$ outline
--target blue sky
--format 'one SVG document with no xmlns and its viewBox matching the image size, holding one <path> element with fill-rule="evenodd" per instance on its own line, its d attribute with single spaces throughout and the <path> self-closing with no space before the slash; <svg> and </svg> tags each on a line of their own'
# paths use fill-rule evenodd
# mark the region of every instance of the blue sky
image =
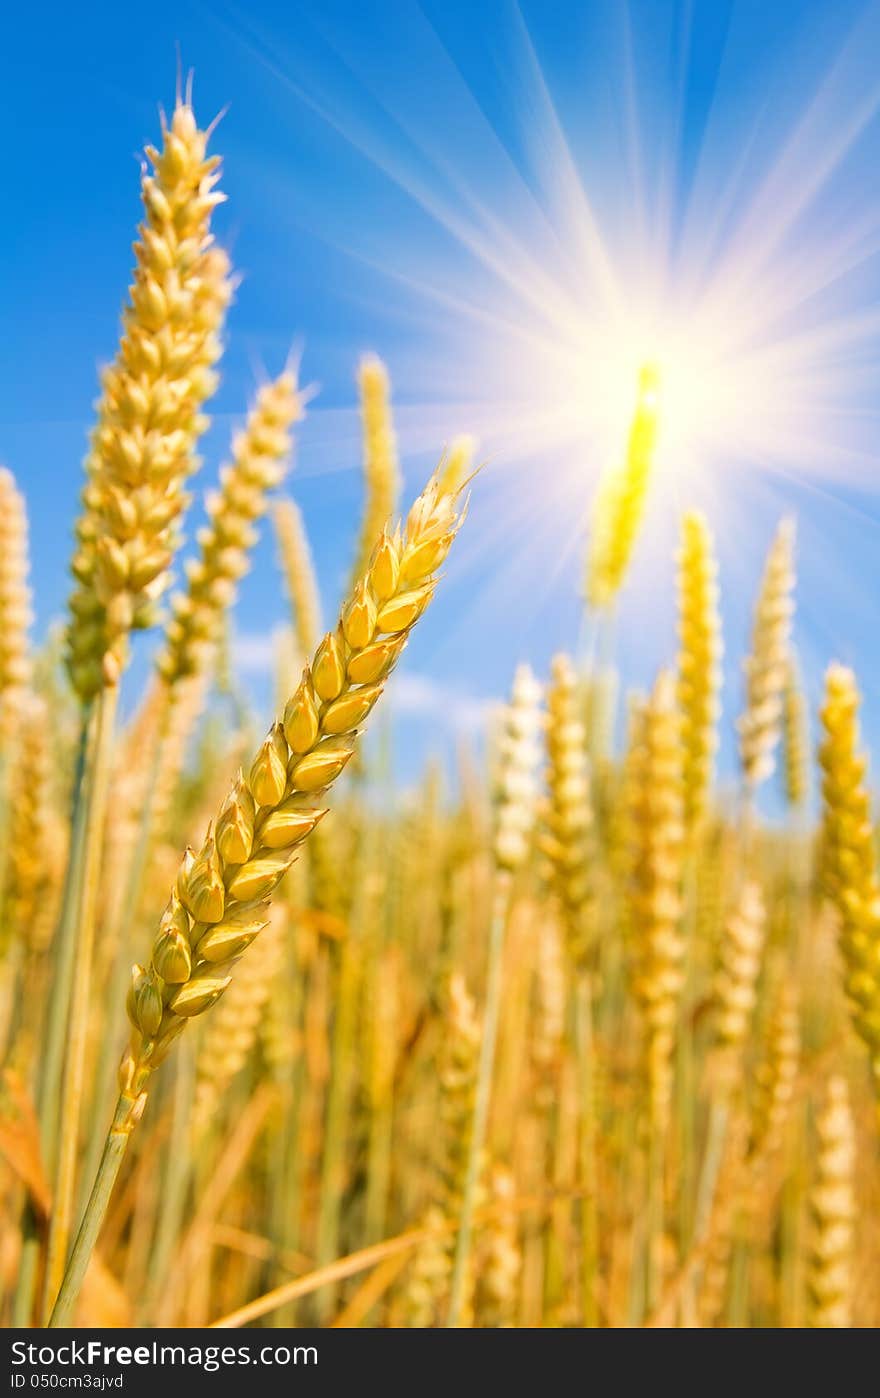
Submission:
<svg viewBox="0 0 880 1398">
<path fill-rule="evenodd" d="M 290 487 L 305 511 L 328 611 L 348 570 L 361 497 L 354 373 L 359 354 L 374 349 L 390 364 L 409 494 L 419 486 L 446 440 L 473 431 L 488 462 L 446 584 L 409 650 L 398 704 L 407 764 L 505 690 L 518 659 L 544 670 L 554 650 L 578 646 L 586 507 L 614 435 L 609 364 L 621 323 L 637 342 L 646 305 L 652 333 L 673 327 L 704 411 L 668 474 L 661 472 L 617 630 L 625 683 L 644 685 L 673 652 L 673 549 L 678 512 L 691 502 L 705 509 L 718 536 L 725 609 L 728 727 L 739 702 L 739 665 L 763 552 L 781 512 L 794 511 L 801 529 L 798 639 L 813 696 L 832 655 L 856 665 L 869 694 L 865 721 L 880 733 L 876 456 L 880 326 L 878 4 L 842 3 L 505 3 L 203 3 L 155 1 L 147 11 L 123 5 L 20 7 L 0 59 L 0 152 L 7 193 L 0 248 L 4 268 L 0 349 L 0 457 L 18 476 L 30 501 L 39 632 L 63 610 L 72 525 L 99 364 L 112 356 L 138 215 L 138 153 L 158 132 L 158 105 L 173 102 L 177 48 L 195 75 L 195 110 L 205 122 L 229 104 L 216 137 L 228 200 L 216 223 L 241 275 L 203 471 L 207 488 L 258 379 L 280 369 L 292 344 L 303 345 L 303 378 L 320 386 L 301 435 Z M 270 540 L 261 544 L 235 616 L 250 687 L 262 696 L 268 637 L 284 611 Z M 150 649 L 147 640 L 132 678 L 140 683 Z"/>
</svg>

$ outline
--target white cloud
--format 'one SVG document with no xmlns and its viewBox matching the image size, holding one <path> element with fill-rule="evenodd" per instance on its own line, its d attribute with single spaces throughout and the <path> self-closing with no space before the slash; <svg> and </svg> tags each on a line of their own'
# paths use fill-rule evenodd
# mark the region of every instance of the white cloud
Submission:
<svg viewBox="0 0 880 1398">
<path fill-rule="evenodd" d="M 489 715 L 496 706 L 494 701 L 477 698 L 426 676 L 404 671 L 395 677 L 388 691 L 391 708 L 398 713 L 431 719 L 457 731 L 476 732 L 484 729 Z"/>
<path fill-rule="evenodd" d="M 232 652 L 233 666 L 238 672 L 249 675 L 267 675 L 271 673 L 278 651 L 278 632 L 271 633 L 238 633 L 233 637 Z"/>
</svg>

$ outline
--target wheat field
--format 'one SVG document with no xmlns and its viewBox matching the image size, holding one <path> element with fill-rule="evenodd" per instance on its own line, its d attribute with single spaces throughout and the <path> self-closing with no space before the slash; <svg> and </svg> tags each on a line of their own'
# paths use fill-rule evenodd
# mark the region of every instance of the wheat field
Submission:
<svg viewBox="0 0 880 1398">
<path fill-rule="evenodd" d="M 306 401 L 293 363 L 257 391 L 169 601 L 235 277 L 212 227 L 222 172 L 187 98 L 180 99 L 145 167 L 135 266 L 115 358 L 103 372 L 74 543 L 69 611 L 39 649 L 31 643 L 27 483 L 0 471 L 0 1147 L 0 1317 L 4 1326 L 853 1327 L 880 1323 L 880 873 L 856 677 L 830 657 L 822 710 L 810 713 L 796 662 L 796 521 L 781 519 L 755 592 L 739 695 L 721 695 L 721 609 L 712 520 L 686 510 L 677 555 L 678 647 L 647 693 L 620 695 L 614 655 L 614 608 L 639 541 L 661 416 L 662 385 L 649 364 L 634 389 L 630 434 L 594 494 L 584 577 L 585 630 L 542 676 L 521 664 L 486 736 L 486 756 L 463 753 L 455 772 L 428 767 L 413 794 L 396 791 L 380 745 L 358 743 L 391 677 L 424 610 L 444 606 L 442 569 L 482 478 L 469 438 L 438 446 L 436 473 L 404 509 L 387 371 L 375 356 L 358 365 L 365 496 L 344 597 L 321 597 L 288 460 Z M 260 528 L 273 532 L 290 621 L 276 657 L 276 714 L 265 735 L 239 696 L 227 623 Z M 737 799 L 721 794 L 714 769 L 720 724 L 736 722 L 739 768 Z M 151 631 L 153 670 L 128 710 L 120 707 L 133 636 Z M 760 796 L 774 782 L 785 796 L 786 822 L 762 822 Z"/>
</svg>

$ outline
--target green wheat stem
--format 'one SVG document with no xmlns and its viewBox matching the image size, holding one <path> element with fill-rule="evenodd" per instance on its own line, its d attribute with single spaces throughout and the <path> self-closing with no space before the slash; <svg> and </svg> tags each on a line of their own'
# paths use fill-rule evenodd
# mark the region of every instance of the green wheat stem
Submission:
<svg viewBox="0 0 880 1398">
<path fill-rule="evenodd" d="M 70 1324 L 89 1264 L 106 1214 L 110 1199 L 127 1147 L 131 1130 L 133 1101 L 123 1093 L 119 1098 L 90 1195 L 48 1324 L 48 1328 L 62 1328 Z"/>
<path fill-rule="evenodd" d="M 92 993 L 92 968 L 102 849 L 112 760 L 115 715 L 118 701 L 118 688 L 105 686 L 95 702 L 92 719 L 93 735 L 86 785 L 86 833 L 82 855 L 82 870 L 75 919 L 73 965 L 58 1126 L 58 1151 L 55 1166 L 42 1306 L 44 1319 L 48 1317 L 65 1268 L 74 1211 L 80 1118 L 85 1083 L 87 1039 Z"/>
</svg>

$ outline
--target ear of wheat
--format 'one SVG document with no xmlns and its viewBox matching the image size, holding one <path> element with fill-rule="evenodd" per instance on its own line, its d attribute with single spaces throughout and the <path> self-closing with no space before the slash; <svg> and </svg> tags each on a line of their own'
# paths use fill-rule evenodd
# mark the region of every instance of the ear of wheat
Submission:
<svg viewBox="0 0 880 1398">
<path fill-rule="evenodd" d="M 678 699 L 681 716 L 684 768 L 685 818 L 691 828 L 703 817 L 712 781 L 719 712 L 721 642 L 718 604 L 717 567 L 714 559 L 712 537 L 704 517 L 695 511 L 684 517 L 679 555 L 679 638 Z"/>
<path fill-rule="evenodd" d="M 362 360 L 358 373 L 363 427 L 364 475 L 366 494 L 360 538 L 354 572 L 355 579 L 362 573 L 368 561 L 375 539 L 396 511 L 401 486 L 396 443 L 391 414 L 389 377 L 386 367 L 377 356 L 371 355 Z M 448 483 L 443 481 L 444 489 L 448 488 Z"/>
<path fill-rule="evenodd" d="M 606 472 L 598 488 L 592 524 L 586 593 L 589 605 L 597 610 L 608 609 L 615 600 L 626 576 L 644 515 L 656 445 L 658 422 L 658 404 L 659 376 L 654 366 L 646 366 L 640 371 L 636 406 L 631 425 L 624 463 Z"/>
<path fill-rule="evenodd" d="M 751 653 L 744 663 L 746 682 L 746 708 L 739 722 L 741 764 L 746 790 L 752 793 L 773 771 L 782 728 L 783 702 L 789 656 L 789 642 L 794 604 L 794 522 L 786 518 L 780 525 L 769 550 L 755 611 Z"/>
<path fill-rule="evenodd" d="M 587 967 L 594 947 L 594 895 L 591 881 L 595 859 L 593 823 L 590 795 L 585 733 L 579 717 L 579 699 L 577 681 L 572 663 L 566 655 L 559 655 L 553 660 L 551 682 L 547 694 L 548 801 L 542 846 L 548 859 L 553 885 L 559 901 L 567 946 L 573 965 L 582 970 Z"/>
<path fill-rule="evenodd" d="M 320 596 L 304 523 L 300 510 L 293 500 L 285 499 L 276 504 L 273 515 L 283 569 L 287 582 L 297 646 L 303 657 L 312 654 L 318 643 L 321 631 L 321 617 Z"/>
<path fill-rule="evenodd" d="M 145 1110 L 147 1081 L 191 1018 L 210 1009 L 230 983 L 237 960 L 267 923 L 269 898 L 324 813 L 319 796 L 339 776 L 352 754 L 358 730 L 372 709 L 413 628 L 431 601 L 440 569 L 464 517 L 455 497 L 443 493 L 436 474 L 409 511 L 405 528 L 381 535 L 367 570 L 343 608 L 337 629 L 325 636 L 282 718 L 273 726 L 246 774 L 240 775 L 198 852 L 187 849 L 146 966 L 135 966 L 127 1006 L 134 1034 L 120 1068 L 120 1096 L 98 1177 L 50 1320 L 53 1327 L 66 1323 L 80 1287 L 130 1133 Z"/>
<path fill-rule="evenodd" d="M 811 1196 L 813 1236 L 809 1267 L 810 1325 L 815 1328 L 851 1328 L 854 1293 L 853 1260 L 857 1211 L 854 1184 L 856 1156 L 855 1133 L 847 1086 L 844 1078 L 834 1077 L 829 1081 L 817 1123 L 819 1145 L 815 1181 Z"/>
<path fill-rule="evenodd" d="M 635 962 L 633 988 L 644 1014 L 647 1046 L 649 1115 L 656 1131 L 664 1131 L 671 1103 L 671 1072 L 679 996 L 683 982 L 684 941 L 681 928 L 684 824 L 683 775 L 680 722 L 675 702 L 675 682 L 670 672 L 660 674 L 644 713 L 632 791 L 632 910 Z"/>
<path fill-rule="evenodd" d="M 211 214 L 224 197 L 217 190 L 219 159 L 207 155 L 207 134 L 198 128 L 191 107 L 180 102 L 163 134 L 162 150 L 146 150 L 153 170 L 141 182 L 145 217 L 135 249 L 136 264 L 130 302 L 123 313 L 123 334 L 117 359 L 104 373 L 97 421 L 86 466 L 88 477 L 72 567 L 77 584 L 69 602 L 68 663 L 73 685 L 85 703 L 104 685 L 116 685 L 126 661 L 128 634 L 154 623 L 156 601 L 164 589 L 177 540 L 177 522 L 187 502 L 184 484 L 195 468 L 194 446 L 207 425 L 201 409 L 215 387 L 213 365 L 221 352 L 219 334 L 231 287 L 227 255 L 214 245 L 209 231 Z"/>
<path fill-rule="evenodd" d="M 845 965 L 845 988 L 850 999 L 855 1027 L 867 1047 L 876 1090 L 880 1097 L 880 885 L 870 799 L 865 777 L 867 762 L 861 750 L 858 717 L 860 697 L 853 672 L 835 664 L 827 672 L 825 698 L 821 713 L 824 735 L 819 752 L 823 781 L 825 858 L 829 888 L 840 915 L 842 951 Z"/>
<path fill-rule="evenodd" d="M 234 599 L 237 583 L 248 567 L 248 553 L 256 541 L 255 523 L 267 510 L 267 492 L 280 482 L 291 447 L 290 428 L 301 412 L 294 376 L 289 371 L 261 389 L 244 429 L 233 441 L 232 462 L 221 470 L 221 488 L 207 499 L 208 524 L 199 534 L 200 556 L 187 565 L 188 587 L 172 599 L 173 616 L 166 627 L 164 647 L 156 665 L 169 688 L 204 667 L 206 658 L 215 647 L 225 614 Z"/>
</svg>

